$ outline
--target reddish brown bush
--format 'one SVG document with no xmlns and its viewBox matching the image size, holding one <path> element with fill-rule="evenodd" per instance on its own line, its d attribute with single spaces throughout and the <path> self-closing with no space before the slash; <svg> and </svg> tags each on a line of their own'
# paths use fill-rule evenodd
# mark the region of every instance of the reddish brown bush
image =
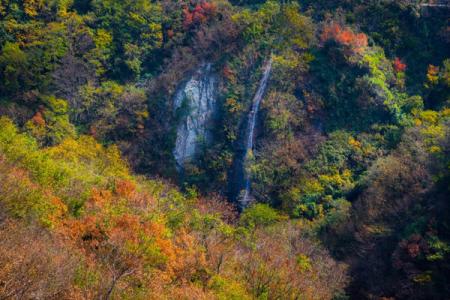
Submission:
<svg viewBox="0 0 450 300">
<path fill-rule="evenodd" d="M 362 53 L 368 45 L 368 40 L 367 36 L 363 33 L 355 33 L 348 27 L 344 27 L 336 23 L 332 23 L 325 26 L 323 30 L 320 38 L 323 43 L 329 40 L 333 40 L 338 43 L 344 45 L 348 47 L 355 53 Z"/>
<path fill-rule="evenodd" d="M 394 68 L 397 73 L 404 72 L 406 70 L 407 66 L 400 58 L 396 57 L 394 60 L 393 64 Z"/>
<path fill-rule="evenodd" d="M 56 236 L 47 231 L 36 226 L 24 226 L 15 221 L 7 220 L 0 224 L 0 299 L 65 299 L 71 288 L 77 260 L 75 255 L 76 251 L 67 247 L 62 240 L 57 239 Z"/>
<path fill-rule="evenodd" d="M 32 120 L 35 125 L 41 126 L 45 126 L 46 123 L 44 118 L 43 117 L 41 112 L 39 111 L 33 116 Z"/>
<path fill-rule="evenodd" d="M 196 4 L 193 8 L 189 7 L 184 8 L 183 11 L 184 18 L 183 25 L 186 30 L 192 26 L 190 25 L 195 25 L 199 24 L 204 23 L 212 16 L 216 13 L 217 8 L 214 3 L 206 2 L 201 2 Z"/>
<path fill-rule="evenodd" d="M 126 180 L 117 180 L 115 186 L 115 191 L 117 194 L 118 195 L 124 197 L 130 197 L 135 192 L 136 186 L 132 181 Z"/>
</svg>

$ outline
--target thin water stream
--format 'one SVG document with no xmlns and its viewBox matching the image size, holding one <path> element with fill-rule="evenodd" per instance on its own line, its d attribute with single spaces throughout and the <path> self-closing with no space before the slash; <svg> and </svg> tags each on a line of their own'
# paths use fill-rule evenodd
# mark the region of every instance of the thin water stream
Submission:
<svg viewBox="0 0 450 300">
<path fill-rule="evenodd" d="M 254 146 L 254 137 L 258 111 L 262 100 L 265 93 L 272 68 L 272 57 L 264 64 L 263 70 L 263 74 L 257 90 L 252 102 L 252 107 L 248 114 L 247 123 L 245 130 L 245 134 L 243 138 L 244 150 L 244 156 L 240 159 L 238 159 L 239 163 L 237 174 L 241 174 L 240 179 L 241 182 L 234 182 L 239 185 L 239 195 L 236 195 L 236 199 L 240 210 L 246 209 L 251 199 L 251 178 L 246 169 L 246 164 L 249 156 Z"/>
</svg>

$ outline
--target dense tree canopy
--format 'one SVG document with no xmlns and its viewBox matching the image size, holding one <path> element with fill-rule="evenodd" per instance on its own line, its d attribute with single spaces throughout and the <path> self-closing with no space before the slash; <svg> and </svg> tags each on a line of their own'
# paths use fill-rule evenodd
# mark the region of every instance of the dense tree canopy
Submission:
<svg viewBox="0 0 450 300">
<path fill-rule="evenodd" d="M 424 1 L 362 0 L 331 1 L 221 0 L 0 0 L 0 241 L 0 299 L 446 299 L 450 293 L 449 161 L 450 108 L 449 7 L 423 5 Z M 180 128 L 195 128 L 197 151 L 184 166 L 175 161 L 174 149 L 179 143 Z M 236 174 L 247 180 L 250 205 L 239 213 L 228 195 L 238 183 Z M 256 116 L 251 149 L 244 149 L 243 142 L 252 113 Z M 262 85 L 261 100 L 255 111 L 255 100 Z M 261 84 L 271 61 L 266 87 Z M 206 123 L 207 131 L 194 127 Z M 188 102 L 198 99 L 197 107 Z"/>
</svg>

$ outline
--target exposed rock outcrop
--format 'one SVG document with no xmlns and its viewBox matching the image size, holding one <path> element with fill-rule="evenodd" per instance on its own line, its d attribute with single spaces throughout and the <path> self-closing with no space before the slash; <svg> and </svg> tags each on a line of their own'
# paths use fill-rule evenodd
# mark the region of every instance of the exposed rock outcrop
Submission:
<svg viewBox="0 0 450 300">
<path fill-rule="evenodd" d="M 177 129 L 177 135 L 175 148 L 173 152 L 178 168 L 182 169 L 184 165 L 192 160 L 198 152 L 200 146 L 210 144 L 212 140 L 211 131 L 216 114 L 217 94 L 216 88 L 217 84 L 217 79 L 212 69 L 212 67 L 210 63 L 202 65 L 188 81 L 183 84 L 176 94 L 174 100 L 174 107 L 176 112 L 181 113 L 181 119 Z"/>
</svg>

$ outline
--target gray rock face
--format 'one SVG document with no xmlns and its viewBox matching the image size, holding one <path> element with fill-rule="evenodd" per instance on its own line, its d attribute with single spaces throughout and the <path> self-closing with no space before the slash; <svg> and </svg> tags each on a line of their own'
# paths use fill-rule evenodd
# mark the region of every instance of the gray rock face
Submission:
<svg viewBox="0 0 450 300">
<path fill-rule="evenodd" d="M 216 111 L 216 87 L 217 79 L 211 68 L 211 64 L 203 64 L 187 82 L 183 84 L 176 94 L 174 101 L 174 107 L 176 111 L 182 108 L 186 110 L 177 128 L 177 135 L 175 148 L 173 152 L 178 167 L 182 169 L 184 165 L 192 160 L 198 151 L 201 145 L 207 145 L 212 141 L 211 131 L 212 125 Z"/>
</svg>

